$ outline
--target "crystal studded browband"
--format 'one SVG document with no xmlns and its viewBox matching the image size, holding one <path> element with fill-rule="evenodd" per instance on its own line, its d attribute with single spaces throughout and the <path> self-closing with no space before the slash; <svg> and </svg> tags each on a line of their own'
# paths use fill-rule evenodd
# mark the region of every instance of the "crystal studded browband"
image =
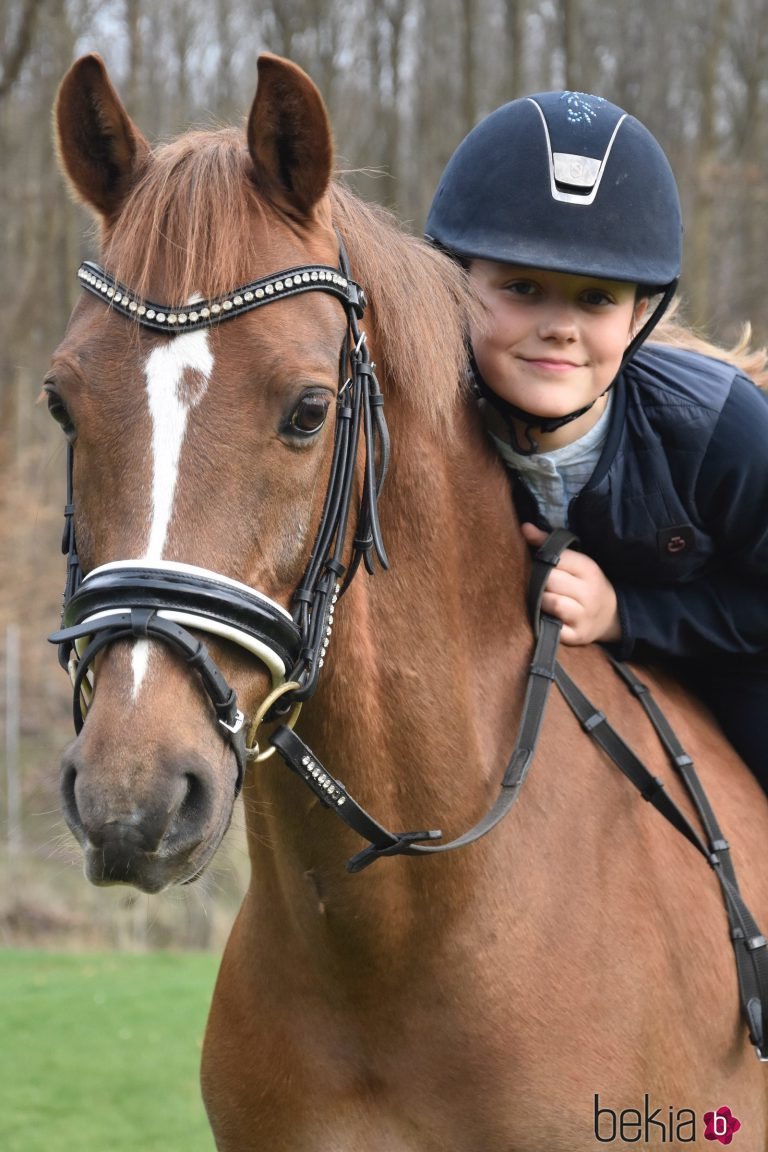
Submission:
<svg viewBox="0 0 768 1152">
<path fill-rule="evenodd" d="M 313 290 L 325 291 L 337 297 L 347 307 L 353 309 L 358 316 L 362 316 L 366 303 L 363 291 L 355 282 L 328 265 L 306 265 L 290 268 L 255 281 L 222 296 L 185 305 L 171 307 L 142 299 L 110 275 L 96 263 L 84 261 L 76 273 L 82 286 L 124 316 L 147 328 L 168 334 L 177 334 L 209 327 L 277 299 Z"/>
</svg>

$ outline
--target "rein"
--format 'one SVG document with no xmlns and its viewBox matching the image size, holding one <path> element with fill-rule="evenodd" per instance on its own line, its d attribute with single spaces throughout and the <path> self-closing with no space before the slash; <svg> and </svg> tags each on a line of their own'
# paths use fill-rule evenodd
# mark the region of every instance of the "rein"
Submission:
<svg viewBox="0 0 768 1152">
<path fill-rule="evenodd" d="M 236 794 L 241 788 L 247 759 L 263 755 L 247 737 L 236 697 L 204 645 L 188 629 L 207 632 L 236 643 L 263 662 L 272 675 L 274 700 L 281 696 L 280 713 L 294 706 L 294 720 L 301 702 L 313 695 L 331 636 L 335 605 L 363 559 L 369 573 L 374 570 L 374 556 L 385 569 L 388 563 L 379 523 L 378 500 L 388 464 L 389 444 L 381 394 L 359 321 L 366 306 L 365 295 L 349 275 L 346 254 L 340 239 L 340 268 L 313 264 L 290 268 L 247 284 L 232 293 L 176 309 L 139 298 L 97 265 L 86 261 L 77 272 L 82 286 L 127 319 L 170 337 L 212 326 L 285 297 L 311 291 L 329 292 L 343 304 L 348 320 L 340 357 L 340 376 L 330 480 L 316 539 L 306 569 L 293 598 L 293 614 L 265 594 L 210 570 L 171 561 L 119 560 L 82 574 L 75 541 L 72 445 L 67 451 L 67 497 L 62 548 L 68 559 L 61 629 L 48 638 L 59 646 L 59 660 L 73 679 L 73 722 L 79 734 L 94 689 L 88 673 L 97 654 L 114 641 L 139 638 L 159 640 L 173 647 L 199 675 L 235 756 L 238 768 Z M 364 480 L 349 568 L 342 562 L 351 512 L 359 443 L 362 438 Z"/>
<path fill-rule="evenodd" d="M 611 660 L 616 671 L 639 700 L 695 806 L 704 835 L 703 839 L 665 789 L 664 783 L 649 770 L 563 670 L 557 660 L 561 622 L 541 611 L 541 599 L 549 572 L 576 537 L 564 528 L 553 531 L 534 557 L 528 596 L 528 607 L 536 639 L 517 738 L 494 805 L 480 821 L 462 835 L 445 844 L 422 843 L 442 838 L 439 830 L 397 833 L 385 829 L 351 797 L 342 784 L 321 764 L 303 741 L 286 726 L 278 728 L 270 738 L 289 768 L 303 779 L 325 806 L 333 808 L 344 822 L 370 844 L 347 862 L 348 871 L 357 873 L 384 856 L 433 854 L 463 847 L 481 838 L 500 822 L 518 797 L 532 763 L 551 686 L 556 685 L 583 728 L 643 796 L 701 853 L 717 877 L 724 901 L 736 964 L 742 1015 L 759 1060 L 768 1063 L 768 945 L 741 894 L 727 841 L 723 835 L 692 763 L 648 689 L 625 664 Z"/>
</svg>

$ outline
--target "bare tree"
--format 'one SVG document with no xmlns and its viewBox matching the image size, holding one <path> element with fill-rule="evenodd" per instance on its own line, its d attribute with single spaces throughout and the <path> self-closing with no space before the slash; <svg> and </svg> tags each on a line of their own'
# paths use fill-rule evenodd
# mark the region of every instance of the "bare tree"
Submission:
<svg viewBox="0 0 768 1152">
<path fill-rule="evenodd" d="M 478 83 L 476 58 L 474 47 L 477 13 L 477 0 L 461 0 L 460 11 L 461 16 L 460 39 L 462 46 L 461 62 L 463 82 L 462 103 L 462 117 L 461 126 L 464 133 L 468 132 L 476 122 L 478 113 L 478 100 L 477 91 Z"/>
<path fill-rule="evenodd" d="M 505 58 L 509 63 L 503 74 L 500 99 L 504 102 L 522 95 L 526 92 L 526 81 L 524 68 L 525 60 L 526 34 L 527 0 L 504 0 L 504 24 L 507 47 Z"/>
<path fill-rule="evenodd" d="M 574 91 L 580 90 L 583 86 L 581 78 L 582 71 L 580 53 L 581 46 L 579 33 L 581 16 L 580 5 L 580 0 L 560 0 L 560 18 L 562 33 L 563 68 L 564 76 L 564 87 L 569 90 Z"/>
<path fill-rule="evenodd" d="M 709 26 L 705 26 L 700 68 L 700 96 L 701 106 L 698 135 L 698 158 L 695 193 L 690 234 L 688 291 L 693 322 L 704 328 L 710 321 L 710 270 L 715 202 L 717 185 L 716 172 L 719 161 L 719 138 L 717 120 L 719 90 L 718 79 L 723 44 L 732 14 L 734 0 L 714 0 Z"/>
<path fill-rule="evenodd" d="M 23 0 L 21 8 L 14 21 L 11 4 L 3 3 L 3 21 L 6 31 L 6 38 L 0 58 L 0 100 L 7 97 L 19 75 L 32 46 L 34 32 L 38 14 L 41 6 L 41 0 Z"/>
<path fill-rule="evenodd" d="M 143 119 L 144 110 L 142 97 L 143 91 L 142 77 L 143 59 L 143 38 L 141 32 L 142 0 L 125 0 L 125 21 L 128 44 L 128 66 L 125 95 L 127 109 L 137 119 Z"/>
</svg>

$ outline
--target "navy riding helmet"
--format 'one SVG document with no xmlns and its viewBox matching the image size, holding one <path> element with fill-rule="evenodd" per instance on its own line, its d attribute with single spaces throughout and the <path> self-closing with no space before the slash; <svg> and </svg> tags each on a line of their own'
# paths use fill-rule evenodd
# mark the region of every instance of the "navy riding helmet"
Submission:
<svg viewBox="0 0 768 1152">
<path fill-rule="evenodd" d="M 653 135 L 636 119 L 602 98 L 575 92 L 551 92 L 515 100 L 490 114 L 469 133 L 453 154 L 440 180 L 428 215 L 426 235 L 448 251 L 461 255 L 635 283 L 662 291 L 679 277 L 682 254 L 682 220 L 677 187 L 668 160 Z"/>
<path fill-rule="evenodd" d="M 656 139 L 638 120 L 599 96 L 567 91 L 544 93 L 512 101 L 490 114 L 467 135 L 448 162 L 437 188 L 426 223 L 426 237 L 449 253 L 465 260 L 477 258 L 638 284 L 643 294 L 662 298 L 626 350 L 624 364 L 647 337 L 672 299 L 682 265 L 682 218 L 678 192 L 670 164 Z M 510 407 L 510 413 L 525 419 L 529 425 L 549 432 L 582 414 L 587 408 L 552 422 Z"/>
</svg>

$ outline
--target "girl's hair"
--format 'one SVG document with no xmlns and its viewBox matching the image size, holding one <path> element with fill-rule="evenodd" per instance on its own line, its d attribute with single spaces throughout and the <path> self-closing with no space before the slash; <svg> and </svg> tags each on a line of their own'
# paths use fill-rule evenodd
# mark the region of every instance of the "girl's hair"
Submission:
<svg viewBox="0 0 768 1152">
<path fill-rule="evenodd" d="M 752 378 L 759 388 L 768 392 L 768 347 L 752 347 L 751 323 L 744 323 L 738 340 L 730 347 L 715 343 L 685 324 L 677 316 L 680 302 L 676 300 L 656 328 L 650 341 L 692 351 L 728 362 L 745 374 Z"/>
</svg>

